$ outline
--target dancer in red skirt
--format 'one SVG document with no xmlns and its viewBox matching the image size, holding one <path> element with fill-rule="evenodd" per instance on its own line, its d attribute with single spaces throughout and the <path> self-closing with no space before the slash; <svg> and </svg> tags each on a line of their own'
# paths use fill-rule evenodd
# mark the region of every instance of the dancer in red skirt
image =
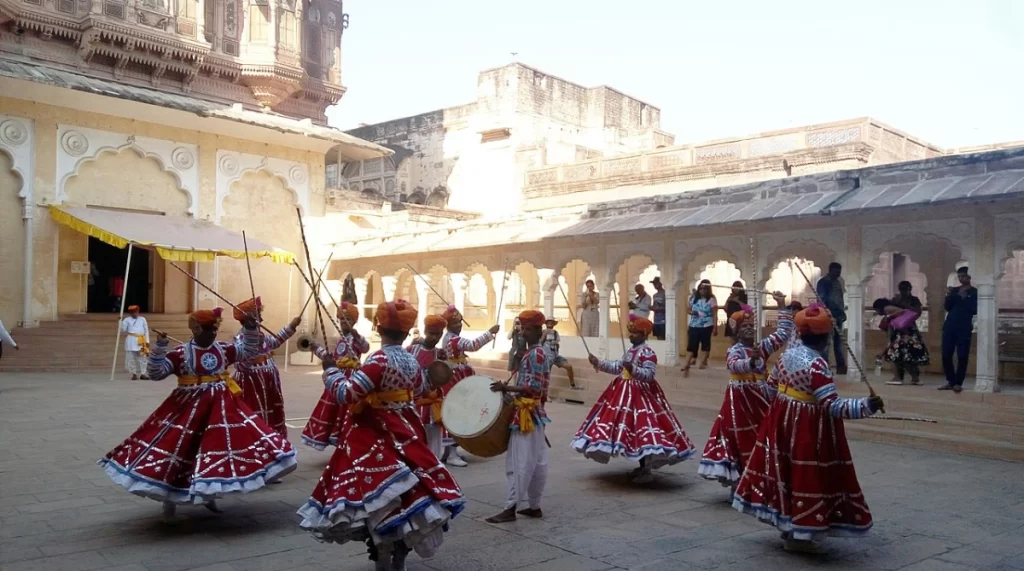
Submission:
<svg viewBox="0 0 1024 571">
<path fill-rule="evenodd" d="M 657 360 L 656 352 L 645 343 L 654 326 L 649 320 L 630 314 L 628 329 L 632 345 L 619 361 L 605 361 L 589 354 L 590 363 L 599 371 L 618 375 L 599 398 L 571 443 L 573 449 L 600 463 L 607 463 L 610 458 L 621 456 L 640 463 L 640 467 L 634 471 L 633 483 L 642 484 L 653 481 L 652 469 L 683 461 L 692 455 L 695 449 L 671 408 L 660 386 L 655 379 Z"/>
<path fill-rule="evenodd" d="M 444 439 L 449 438 L 442 422 L 441 410 L 444 397 L 451 388 L 452 382 L 443 387 L 434 389 L 416 399 L 417 410 L 426 432 L 428 446 L 437 457 L 441 459 Z M 417 361 L 424 370 L 437 360 L 444 360 L 444 350 L 437 346 L 447 326 L 447 322 L 441 315 L 430 315 L 425 318 L 424 325 L 425 337 L 421 338 L 419 343 L 409 345 L 406 349 Z"/>
<path fill-rule="evenodd" d="M 460 487 L 427 446 L 425 432 L 413 406 L 413 397 L 430 388 L 425 374 L 413 356 L 403 349 L 402 344 L 417 317 L 417 310 L 403 300 L 379 304 L 376 315 L 382 348 L 369 356 L 361 368 L 350 376 L 340 372 L 329 355 L 323 361 L 325 386 L 335 393 L 339 401 L 350 406 L 350 416 L 344 427 L 341 440 L 310 499 L 298 512 L 302 519 L 301 525 L 321 541 L 343 543 L 350 541 L 369 541 L 371 556 L 379 569 L 405 569 L 405 559 L 411 547 L 422 557 L 433 557 L 443 540 L 443 530 L 449 520 L 461 511 L 464 501 Z"/>
<path fill-rule="evenodd" d="M 727 350 L 727 368 L 730 374 L 730 381 L 718 416 L 712 428 L 701 459 L 698 473 L 708 479 L 717 479 L 723 486 L 734 487 L 741 477 L 747 459 L 753 449 L 761 423 L 769 407 L 769 400 L 764 381 L 767 371 L 767 359 L 786 345 L 793 331 L 792 311 L 785 307 L 785 295 L 776 291 L 773 295 L 779 309 L 777 330 L 755 346 L 757 324 L 755 310 L 746 304 L 729 316 L 729 330 L 733 333 L 735 344 Z"/>
<path fill-rule="evenodd" d="M 347 412 L 346 408 L 340 405 L 332 392 L 325 388 L 302 433 L 302 443 L 318 450 L 323 450 L 329 445 L 336 446 Z M 354 326 L 359 317 L 358 306 L 343 301 L 337 311 L 342 335 L 331 354 L 341 374 L 349 377 L 359 368 L 362 355 L 369 351 L 369 342 L 357 332 Z M 313 353 L 322 360 L 328 356 L 328 351 L 314 342 L 311 346 Z"/>
<path fill-rule="evenodd" d="M 99 461 L 112 480 L 134 494 L 164 502 L 164 516 L 173 517 L 176 504 L 206 504 L 212 511 L 217 511 L 213 500 L 225 494 L 252 492 L 293 470 L 296 465 L 295 453 L 288 441 L 269 426 L 238 397 L 239 388 L 226 372 L 231 364 L 258 354 L 260 337 L 255 314 L 243 316 L 243 338 L 230 343 L 216 341 L 222 309 L 196 311 L 188 317 L 194 339 L 168 352 L 168 337 L 161 332 L 149 357 L 147 373 L 155 381 L 174 375 L 178 376 L 178 386 L 134 433 Z"/>
<path fill-rule="evenodd" d="M 272 353 L 294 335 L 301 321 L 301 317 L 296 317 L 274 337 L 260 330 L 259 354 L 253 358 L 241 359 L 236 363 L 233 377 L 241 389 L 242 399 L 249 408 L 260 415 L 261 419 L 287 439 L 287 431 L 280 375 Z M 240 303 L 233 310 L 233 318 L 241 323 L 246 313 L 262 314 L 263 308 L 260 296 Z M 235 338 L 236 343 L 242 341 L 244 332 L 240 331 Z"/>
<path fill-rule="evenodd" d="M 838 397 L 829 365 L 820 355 L 829 345 L 833 324 L 832 317 L 824 306 L 815 303 L 796 315 L 795 323 L 802 342 L 785 350 L 768 380 L 768 387 L 777 386 L 777 394 L 759 431 L 756 444 L 734 494 L 733 507 L 780 529 L 787 551 L 817 551 L 816 541 L 828 535 L 858 535 L 866 533 L 872 525 L 872 518 L 856 476 L 842 420 L 869 417 L 884 406 L 880 397 L 850 399 Z"/>
<path fill-rule="evenodd" d="M 463 326 L 463 316 L 455 306 L 449 305 L 442 314 L 447 323 L 447 331 L 441 343 L 448 362 L 452 369 L 453 376 L 452 385 L 456 384 L 464 378 L 475 375 L 475 372 L 470 364 L 466 353 L 475 352 L 493 340 L 499 330 L 499 326 L 495 325 L 487 331 L 472 340 L 461 337 Z M 448 465 L 459 467 L 467 466 L 466 462 L 459 452 L 457 446 L 453 440 L 445 439 L 444 444 L 445 448 L 441 460 Z"/>
</svg>

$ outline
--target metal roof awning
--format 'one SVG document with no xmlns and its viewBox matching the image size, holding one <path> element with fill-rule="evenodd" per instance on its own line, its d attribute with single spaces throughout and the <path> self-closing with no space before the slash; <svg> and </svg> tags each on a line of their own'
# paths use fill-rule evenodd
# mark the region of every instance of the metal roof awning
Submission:
<svg viewBox="0 0 1024 571">
<path fill-rule="evenodd" d="M 79 208 L 50 206 L 50 215 L 56 222 L 118 248 L 123 248 L 130 244 L 155 250 L 165 260 L 180 262 L 211 262 L 219 255 L 242 260 L 246 257 L 246 241 L 250 258 L 269 258 L 276 263 L 291 264 L 296 257 L 290 252 L 272 247 L 258 240 L 246 237 L 244 243 L 242 235 L 206 221 L 185 217 L 92 208 Z"/>
</svg>

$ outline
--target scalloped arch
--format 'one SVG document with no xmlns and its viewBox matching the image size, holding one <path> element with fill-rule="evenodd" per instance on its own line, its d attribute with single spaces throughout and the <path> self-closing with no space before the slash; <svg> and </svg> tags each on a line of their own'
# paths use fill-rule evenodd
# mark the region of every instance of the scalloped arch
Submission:
<svg viewBox="0 0 1024 571">
<path fill-rule="evenodd" d="M 650 265 L 655 265 L 660 268 L 663 264 L 659 264 L 657 256 L 642 248 L 628 251 L 628 253 L 617 255 L 609 261 L 607 272 L 608 276 L 607 283 L 611 284 L 615 282 L 616 275 L 623 265 L 631 258 L 638 256 L 644 256 L 650 261 Z"/>
<path fill-rule="evenodd" d="M 793 258 L 798 258 L 812 262 L 818 267 L 824 271 L 831 262 L 837 261 L 845 266 L 845 255 L 840 255 L 825 244 L 815 239 L 796 239 L 787 241 L 774 248 L 764 259 L 764 264 L 758 268 L 757 283 L 752 286 L 759 289 L 764 287 L 773 272 L 779 264 Z"/>
<path fill-rule="evenodd" d="M 928 242 L 936 242 L 944 245 L 952 252 L 956 253 L 962 261 L 966 259 L 963 249 L 950 238 L 936 234 L 908 231 L 897 235 L 881 244 L 866 256 L 862 254 L 861 265 L 861 285 L 866 285 L 871 276 L 872 269 L 883 252 L 900 252 L 908 255 L 913 259 L 924 261 L 934 259 L 936 252 Z"/>
<path fill-rule="evenodd" d="M 79 176 L 82 169 L 85 165 L 96 162 L 101 158 L 107 155 L 118 155 L 126 151 L 132 151 L 138 158 L 153 160 L 160 167 L 162 171 L 171 175 L 175 181 L 175 185 L 189 200 L 187 208 L 188 213 L 195 218 L 197 207 L 197 197 L 186 186 L 180 173 L 172 166 L 168 166 L 160 154 L 148 151 L 140 147 L 133 141 L 121 146 L 106 146 L 99 148 L 91 155 L 80 159 L 75 163 L 72 170 L 64 175 L 59 182 L 59 200 L 62 204 L 67 198 L 66 186 L 68 182 Z"/>
<path fill-rule="evenodd" d="M 225 214 L 223 206 L 224 201 L 234 190 L 236 184 L 240 182 L 246 175 L 264 173 L 279 181 L 284 189 L 290 193 L 293 199 L 293 205 L 299 207 L 303 216 L 309 215 L 305 206 L 302 202 L 300 194 L 290 183 L 287 177 L 273 170 L 265 165 L 241 169 L 237 175 L 231 178 L 228 184 L 227 192 L 222 195 L 217 197 L 217 206 L 218 218 L 222 218 Z"/>
<path fill-rule="evenodd" d="M 737 267 L 740 271 L 745 283 L 750 279 L 744 275 L 743 266 L 736 254 L 728 248 L 716 245 L 693 250 L 686 256 L 680 259 L 674 287 L 677 292 L 690 290 L 689 282 L 698 280 L 701 273 L 710 265 L 720 261 L 727 261 Z"/>
</svg>

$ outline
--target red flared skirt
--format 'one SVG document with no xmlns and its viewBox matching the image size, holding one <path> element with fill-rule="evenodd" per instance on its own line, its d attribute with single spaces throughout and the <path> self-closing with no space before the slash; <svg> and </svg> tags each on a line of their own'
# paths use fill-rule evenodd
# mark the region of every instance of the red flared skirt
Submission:
<svg viewBox="0 0 1024 571">
<path fill-rule="evenodd" d="M 322 541 L 341 543 L 371 538 L 375 543 L 405 541 L 423 557 L 433 556 L 442 541 L 442 529 L 449 519 L 460 512 L 464 503 L 462 492 L 450 473 L 428 448 L 423 427 L 412 407 L 398 410 L 370 409 L 357 414 L 350 414 L 344 427 L 340 442 L 311 497 L 298 513 L 303 518 L 300 525 Z"/>
<path fill-rule="evenodd" d="M 730 486 L 739 480 L 756 441 L 760 426 L 769 409 L 769 404 L 765 396 L 765 388 L 763 382 L 741 382 L 731 381 L 727 389 L 721 409 L 712 427 L 700 461 L 699 474 L 709 479 L 716 479 L 725 486 Z"/>
<path fill-rule="evenodd" d="M 269 425 L 283 437 L 287 438 L 287 430 L 280 376 L 274 360 L 270 358 L 265 362 L 251 366 L 243 370 L 236 370 L 233 377 L 238 384 L 242 391 L 241 396 L 244 403 L 252 410 L 257 413 L 264 422 Z"/>
<path fill-rule="evenodd" d="M 740 511 L 750 514 L 799 540 L 807 540 L 826 535 L 858 535 L 866 533 L 872 525 L 872 517 L 857 479 L 842 420 L 833 418 L 818 403 L 805 403 L 780 395 L 773 403 L 759 431 L 756 443 L 734 495 L 733 507 Z"/>
<path fill-rule="evenodd" d="M 224 382 L 176 388 L 138 429 L 121 444 L 107 454 L 99 463 L 113 480 L 134 494 L 158 500 L 179 503 L 203 503 L 227 493 L 251 492 L 288 473 L 296 467 L 295 453 L 290 443 L 229 391 Z"/>
<path fill-rule="evenodd" d="M 307 445 L 318 450 L 323 450 L 329 446 L 336 446 L 347 414 L 347 407 L 338 402 L 334 393 L 325 388 L 302 433 L 302 442 Z"/>
<path fill-rule="evenodd" d="M 645 458 L 651 468 L 678 463 L 690 457 L 695 449 L 656 381 L 646 383 L 617 377 L 603 392 L 575 436 L 571 445 L 573 449 L 600 463 L 607 463 L 610 458 L 620 456 L 636 461 Z"/>
</svg>

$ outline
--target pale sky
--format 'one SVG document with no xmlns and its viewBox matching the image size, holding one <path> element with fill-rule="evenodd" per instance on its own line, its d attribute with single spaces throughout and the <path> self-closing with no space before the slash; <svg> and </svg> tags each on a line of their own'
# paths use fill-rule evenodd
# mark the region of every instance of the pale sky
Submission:
<svg viewBox="0 0 1024 571">
<path fill-rule="evenodd" d="M 708 2 L 680 0 L 520 0 L 513 2 L 454 0 L 346 0 L 344 6 L 352 21 L 342 41 L 342 78 L 349 91 L 328 113 L 331 125 L 347 129 L 475 101 L 477 72 L 516 61 L 585 86 L 608 85 L 662 109 L 662 129 L 675 135 L 678 144 L 869 115 L 932 143 L 948 148 L 1024 139 L 1024 3 L 1013 0 L 875 0 L 848 2 L 813 0 L 743 0 Z"/>
</svg>

